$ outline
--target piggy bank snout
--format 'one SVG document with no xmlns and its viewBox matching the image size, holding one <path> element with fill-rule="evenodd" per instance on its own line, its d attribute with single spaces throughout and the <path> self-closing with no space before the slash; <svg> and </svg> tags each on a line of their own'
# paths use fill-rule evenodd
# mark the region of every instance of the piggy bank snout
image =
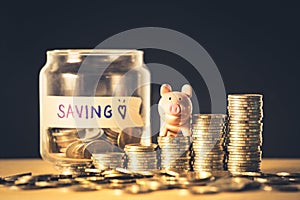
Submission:
<svg viewBox="0 0 300 200">
<path fill-rule="evenodd" d="M 180 105 L 176 104 L 171 104 L 173 105 L 170 105 L 169 109 L 170 113 L 176 115 L 180 113 L 181 111 L 181 109 Z"/>
</svg>

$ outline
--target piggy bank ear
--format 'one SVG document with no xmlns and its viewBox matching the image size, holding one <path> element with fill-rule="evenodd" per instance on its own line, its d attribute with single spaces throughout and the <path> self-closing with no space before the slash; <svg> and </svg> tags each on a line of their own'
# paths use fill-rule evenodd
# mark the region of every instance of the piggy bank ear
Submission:
<svg viewBox="0 0 300 200">
<path fill-rule="evenodd" d="M 182 90 L 180 90 L 190 98 L 191 96 L 192 98 L 192 87 L 188 84 L 186 84 L 182 86 Z"/>
<path fill-rule="evenodd" d="M 160 89 L 160 95 L 162 96 L 166 93 L 173 91 L 172 90 L 171 86 L 167 84 L 163 84 Z"/>
</svg>

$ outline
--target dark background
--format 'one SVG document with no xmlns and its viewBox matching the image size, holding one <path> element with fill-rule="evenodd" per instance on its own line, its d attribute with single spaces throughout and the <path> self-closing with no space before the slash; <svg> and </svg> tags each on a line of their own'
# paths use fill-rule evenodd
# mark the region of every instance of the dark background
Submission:
<svg viewBox="0 0 300 200">
<path fill-rule="evenodd" d="M 4 158 L 13 157 L 39 157 L 39 139 L 38 74 L 46 59 L 45 52 L 50 49 L 79 48 L 93 48 L 106 38 L 123 31 L 134 28 L 151 26 L 168 28 L 176 30 L 188 35 L 197 41 L 207 50 L 218 66 L 224 81 L 227 93 L 248 92 L 256 92 L 264 94 L 264 157 L 300 157 L 300 134 L 299 127 L 300 123 L 299 94 L 299 21 L 299 5 L 280 1 L 249 1 L 252 3 L 241 3 L 225 1 L 193 4 L 188 1 L 178 4 L 173 1 L 169 3 L 144 1 L 134 2 L 126 1 L 105 1 L 96 3 L 74 2 L 56 3 L 52 1 L 33 2 L 26 1 L 2 3 L 0 7 L 1 26 L 0 30 L 1 88 L 1 132 L 0 157 Z M 145 62 L 153 62 L 162 63 L 183 71 L 193 84 L 200 80 L 196 89 L 203 100 L 200 106 L 203 111 L 207 111 L 210 104 L 207 89 L 199 76 L 193 75 L 191 66 L 173 54 L 156 50 L 146 50 Z"/>
</svg>

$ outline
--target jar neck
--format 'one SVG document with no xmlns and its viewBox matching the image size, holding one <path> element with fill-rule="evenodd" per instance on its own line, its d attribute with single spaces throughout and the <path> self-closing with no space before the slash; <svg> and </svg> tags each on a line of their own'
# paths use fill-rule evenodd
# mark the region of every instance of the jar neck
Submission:
<svg viewBox="0 0 300 200">
<path fill-rule="evenodd" d="M 47 51 L 47 63 L 55 63 L 60 65 L 60 66 L 72 64 L 78 65 L 82 65 L 90 67 L 103 68 L 116 66 L 124 68 L 130 68 L 137 67 L 143 65 L 143 52 L 139 50 L 123 49 L 118 50 L 116 49 L 72 49 L 68 50 L 55 50 Z"/>
</svg>

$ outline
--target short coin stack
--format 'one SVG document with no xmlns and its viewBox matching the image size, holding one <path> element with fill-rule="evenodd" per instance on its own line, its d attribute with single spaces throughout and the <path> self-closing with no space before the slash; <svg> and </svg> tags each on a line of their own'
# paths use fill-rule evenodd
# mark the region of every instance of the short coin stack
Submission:
<svg viewBox="0 0 300 200">
<path fill-rule="evenodd" d="M 93 154 L 92 157 L 93 163 L 97 169 L 105 170 L 106 169 L 110 169 L 123 168 L 124 166 L 124 158 L 125 154 L 120 152 L 105 152 L 107 153 Z"/>
<path fill-rule="evenodd" d="M 157 145 L 153 144 L 149 146 L 144 146 L 140 144 L 127 144 L 124 149 L 127 159 L 127 169 L 136 172 L 146 171 L 150 171 L 158 169 L 157 149 Z"/>
<path fill-rule="evenodd" d="M 50 142 L 51 140 L 50 151 L 52 153 L 65 153 L 68 145 L 75 141 L 79 139 L 79 135 L 78 132 L 83 130 L 77 130 L 76 128 L 74 129 L 51 129 L 49 130 Z"/>
<path fill-rule="evenodd" d="M 193 171 L 222 171 L 224 168 L 225 151 L 224 150 L 224 142 L 226 135 L 227 116 L 224 114 L 194 114 L 192 117 L 192 127 L 193 149 Z"/>
<path fill-rule="evenodd" d="M 228 169 L 231 173 L 250 172 L 260 172 L 260 166 L 262 155 L 261 147 L 262 143 L 262 125 L 263 112 L 262 107 L 263 103 L 262 99 L 262 95 L 258 94 L 233 94 L 228 96 L 228 102 L 229 124 L 229 131 L 227 140 L 228 161 L 227 162 Z"/>
<path fill-rule="evenodd" d="M 117 140 L 119 135 L 121 131 L 117 129 L 115 130 L 109 128 L 105 128 L 104 130 L 103 128 L 104 132 L 103 139 L 110 142 L 115 145 L 117 145 Z"/>
<path fill-rule="evenodd" d="M 190 149 L 191 145 L 191 137 L 178 136 L 176 137 L 158 137 L 158 143 L 161 150 L 161 154 L 160 158 L 161 168 L 164 169 L 174 169 L 178 171 L 187 171 L 191 170 L 191 153 Z"/>
<path fill-rule="evenodd" d="M 98 142 L 99 138 L 103 135 L 103 130 L 101 129 L 86 129 L 83 131 L 78 132 L 78 138 L 67 146 L 66 149 L 65 154 L 67 158 L 83 159 L 84 158 L 91 158 L 91 155 L 86 146 L 87 145 L 94 142 Z"/>
</svg>

